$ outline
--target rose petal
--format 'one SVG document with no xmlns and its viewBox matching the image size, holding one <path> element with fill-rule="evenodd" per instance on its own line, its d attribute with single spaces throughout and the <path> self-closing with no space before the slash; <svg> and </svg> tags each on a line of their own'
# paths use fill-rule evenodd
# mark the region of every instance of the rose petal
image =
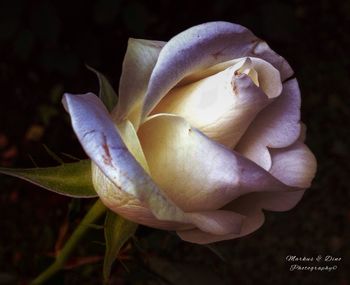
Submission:
<svg viewBox="0 0 350 285">
<path fill-rule="evenodd" d="M 270 63 L 280 72 L 281 80 L 284 81 L 291 77 L 294 73 L 288 62 L 281 56 L 274 52 L 265 41 L 260 40 L 255 43 L 255 46 L 251 52 L 247 55 L 245 56 L 250 56 L 260 58 Z"/>
<path fill-rule="evenodd" d="M 240 155 L 209 139 L 197 130 L 193 128 L 182 118 L 174 115 L 160 114 L 149 118 L 140 128 L 138 132 L 139 138 L 149 166 L 152 178 L 167 196 L 178 206 L 185 211 L 192 212 L 218 209 L 233 199 L 243 194 L 268 190 L 281 191 L 288 191 L 288 187 L 277 180 L 267 172 L 252 162 Z"/>
<path fill-rule="evenodd" d="M 119 87 L 119 97 L 118 104 L 115 110 L 113 110 L 113 117 L 115 121 L 120 121 L 127 117 L 134 125 L 138 124 L 141 108 L 141 104 L 145 95 L 149 79 L 159 54 L 166 42 L 137 39 L 129 38 L 127 50 L 124 59 L 122 72 Z"/>
<path fill-rule="evenodd" d="M 195 243 L 203 244 L 242 237 L 258 229 L 264 223 L 264 215 L 261 209 L 273 211 L 287 211 L 293 208 L 301 199 L 305 191 L 303 188 L 309 187 L 316 171 L 316 160 L 312 153 L 305 145 L 298 141 L 286 148 L 280 149 L 275 149 L 271 150 L 272 164 L 271 173 L 276 177 L 288 185 L 293 186 L 301 187 L 300 190 L 283 192 L 266 192 L 252 193 L 242 196 L 225 206 L 224 210 L 228 211 L 230 210 L 245 216 L 242 224 L 242 228 L 239 234 L 235 233 L 219 235 L 211 234 L 200 229 L 180 230 L 177 233 L 183 240 Z"/>
<path fill-rule="evenodd" d="M 152 113 L 169 113 L 178 115 L 185 118 L 192 126 L 198 129 L 210 138 L 230 148 L 234 147 L 246 130 L 257 114 L 270 102 L 264 93 L 261 88 L 257 87 L 250 77 L 243 73 L 238 75 L 237 73 L 243 63 L 239 62 L 223 71 L 194 83 L 173 89 L 157 106 Z M 246 62 L 249 58 L 241 60 Z"/>
<path fill-rule="evenodd" d="M 297 81 L 294 79 L 283 84 L 283 90 L 281 95 L 271 104 L 262 111 L 255 119 L 236 147 L 235 150 L 256 163 L 268 171 L 271 166 L 271 157 L 268 148 L 282 148 L 291 144 L 296 140 L 297 140 L 300 133 L 300 93 Z"/>
<path fill-rule="evenodd" d="M 282 72 L 281 75 L 282 80 L 291 75 L 292 71 L 287 62 L 281 57 L 274 52 L 263 42 L 253 35 L 251 31 L 239 25 L 225 22 L 211 22 L 193 27 L 179 34 L 173 38 L 165 45 L 160 54 L 151 76 L 143 108 L 142 117 L 144 119 L 164 96 L 179 82 L 185 77 L 192 73 L 224 61 L 247 56 L 259 57 L 265 59 Z"/>
<path fill-rule="evenodd" d="M 200 244 L 205 244 L 212 243 L 220 241 L 233 239 L 247 235 L 255 231 L 260 227 L 261 227 L 264 222 L 264 215 L 260 210 L 255 212 L 251 212 L 248 216 L 246 216 L 242 225 L 241 231 L 239 234 L 235 233 L 226 234 L 220 235 L 213 234 L 196 229 L 182 230 L 176 231 L 182 240 L 190 242 Z"/>
<path fill-rule="evenodd" d="M 201 230 L 205 232 L 217 235 L 223 235 L 235 233 L 235 234 L 239 234 L 241 230 L 242 224 L 245 216 L 239 214 L 232 211 L 218 210 L 212 211 L 206 211 L 191 213 L 186 214 L 192 222 Z"/>
<path fill-rule="evenodd" d="M 183 212 L 164 197 L 152 180 L 129 151 L 127 147 L 123 141 L 105 107 L 99 99 L 92 92 L 84 95 L 75 95 L 65 94 L 63 100 L 65 106 L 71 117 L 73 128 L 77 136 L 85 151 L 92 160 L 101 170 L 118 188 L 127 193 L 134 196 L 147 205 L 158 219 L 165 220 L 184 222 L 186 219 Z M 97 187 L 96 191 L 104 191 Z"/>
<path fill-rule="evenodd" d="M 137 197 L 129 194 L 116 187 L 106 175 L 93 163 L 92 166 L 92 175 L 93 183 L 98 191 L 102 201 L 108 208 L 122 216 L 136 223 L 156 228 L 167 230 L 172 230 L 193 228 L 192 225 L 176 222 L 161 220 L 157 219 L 150 209 L 147 207 L 146 203 L 142 203 Z"/>
<path fill-rule="evenodd" d="M 303 188 L 307 188 L 310 187 L 312 179 L 315 176 L 317 164 L 315 157 L 306 145 L 298 141 L 292 145 L 286 148 L 278 149 L 272 149 L 270 150 L 272 158 L 272 165 L 270 173 L 284 183 L 291 186 Z"/>
<path fill-rule="evenodd" d="M 274 98 L 280 95 L 282 88 L 282 84 L 279 71 L 269 63 L 259 58 L 252 57 L 248 57 L 251 61 L 252 69 L 257 72 L 257 78 L 258 84 L 269 98 Z M 220 63 L 203 70 L 194 73 L 184 78 L 178 85 L 181 86 L 195 82 L 207 77 L 211 76 L 239 63 L 243 59 L 236 59 Z M 163 100 L 168 96 L 167 95 Z"/>
</svg>

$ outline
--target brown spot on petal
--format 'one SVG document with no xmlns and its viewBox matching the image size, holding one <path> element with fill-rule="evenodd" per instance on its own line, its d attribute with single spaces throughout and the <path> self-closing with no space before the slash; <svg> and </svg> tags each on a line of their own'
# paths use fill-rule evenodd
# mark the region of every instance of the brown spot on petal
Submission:
<svg viewBox="0 0 350 285">
<path fill-rule="evenodd" d="M 216 61 L 219 57 L 220 55 L 221 57 L 222 51 L 219 51 L 212 54 L 212 55 Z"/>
<path fill-rule="evenodd" d="M 107 139 L 105 135 L 103 135 L 103 141 L 104 139 L 103 143 L 102 147 L 103 147 L 105 154 L 103 155 L 103 159 L 105 164 L 108 165 L 112 166 L 112 158 L 111 156 L 109 147 L 107 143 Z"/>
<path fill-rule="evenodd" d="M 234 95 L 238 94 L 238 88 L 236 84 L 235 80 L 234 78 L 231 82 L 232 87 Z"/>
</svg>

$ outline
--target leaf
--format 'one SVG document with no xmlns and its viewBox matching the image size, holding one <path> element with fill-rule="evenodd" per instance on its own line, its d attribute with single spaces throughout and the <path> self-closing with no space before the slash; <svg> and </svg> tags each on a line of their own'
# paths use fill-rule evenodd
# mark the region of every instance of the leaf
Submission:
<svg viewBox="0 0 350 285">
<path fill-rule="evenodd" d="M 113 88 L 107 79 L 103 74 L 91 67 L 87 65 L 86 66 L 88 69 L 96 74 L 98 78 L 100 87 L 99 96 L 102 101 L 107 108 L 109 112 L 111 112 L 115 106 L 117 102 L 117 95 L 114 90 Z"/>
<path fill-rule="evenodd" d="M 66 196 L 84 198 L 89 198 L 97 196 L 92 183 L 91 174 L 91 160 L 80 160 L 82 161 L 71 163 L 66 163 L 55 167 L 35 168 L 20 169 L 4 168 L 0 168 L 0 173 L 22 179 L 37 185 L 46 189 Z"/>
<path fill-rule="evenodd" d="M 133 236 L 136 230 L 138 225 L 120 216 L 109 210 L 108 210 L 105 221 L 105 230 L 106 250 L 105 254 L 103 270 L 103 274 L 105 282 L 108 281 L 111 269 L 113 263 L 116 259 L 121 248 L 129 238 Z"/>
</svg>

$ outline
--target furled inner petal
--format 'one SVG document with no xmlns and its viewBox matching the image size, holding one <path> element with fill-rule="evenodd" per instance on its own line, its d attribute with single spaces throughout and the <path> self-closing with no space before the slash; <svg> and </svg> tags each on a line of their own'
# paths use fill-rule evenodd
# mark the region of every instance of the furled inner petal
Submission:
<svg viewBox="0 0 350 285">
<path fill-rule="evenodd" d="M 249 57 L 251 67 L 249 76 L 257 86 L 261 87 L 265 94 L 270 98 L 275 98 L 281 94 L 282 88 L 281 76 L 279 71 L 268 62 L 262 59 L 253 57 Z M 191 74 L 179 82 L 178 86 L 181 86 L 198 81 L 204 78 L 211 76 L 224 70 L 230 67 L 244 62 L 244 58 L 240 58 L 223 62 L 215 65 L 208 68 Z"/>
<path fill-rule="evenodd" d="M 166 42 L 137 39 L 130 38 L 128 42 L 128 47 L 124 58 L 122 72 L 119 87 L 119 98 L 117 107 L 113 110 L 112 114 L 114 121 L 121 121 L 127 118 L 135 125 L 138 125 L 142 104 L 146 91 L 151 73 L 156 63 L 159 54 Z"/>
<path fill-rule="evenodd" d="M 267 44 L 260 40 L 247 29 L 239 25 L 225 22 L 212 22 L 193 27 L 179 34 L 173 38 L 165 45 L 160 54 L 151 76 L 143 107 L 142 120 L 146 119 L 147 116 L 163 97 L 177 84 L 185 77 L 197 71 L 202 70 L 218 63 L 246 56 L 259 57 L 269 62 L 280 71 L 282 80 L 292 75 L 292 71 L 289 65 L 285 60 L 270 49 Z"/>
<path fill-rule="evenodd" d="M 225 70 L 200 80 L 196 82 L 175 88 L 161 101 L 153 111 L 152 114 L 161 113 L 169 113 L 178 115 L 183 117 L 193 126 L 198 129 L 210 138 L 231 148 L 235 146 L 250 124 L 255 117 L 270 101 L 262 89 L 258 87 L 260 83 L 260 74 L 256 71 L 250 58 L 245 58 Z"/>
<path fill-rule="evenodd" d="M 77 136 L 85 151 L 91 159 L 114 184 L 116 187 L 129 194 L 134 196 L 149 207 L 154 215 L 161 220 L 168 220 L 173 221 L 186 222 L 186 218 L 182 210 L 177 207 L 162 194 L 147 173 L 130 152 L 136 145 L 134 144 L 129 150 L 114 124 L 107 110 L 101 101 L 92 92 L 84 95 L 78 95 L 64 94 L 63 103 L 71 117 L 73 128 Z M 129 135 L 136 134 L 131 140 L 135 139 L 137 133 L 130 131 Z M 128 138 L 125 134 L 123 138 Z M 138 159 L 142 162 L 142 157 Z M 98 186 L 96 191 L 99 192 Z"/>
<path fill-rule="evenodd" d="M 281 95 L 271 104 L 263 110 L 259 114 L 255 119 L 239 142 L 235 149 L 237 151 L 267 170 L 269 170 L 271 166 L 271 157 L 268 148 L 282 148 L 288 146 L 298 139 L 300 132 L 300 92 L 296 79 L 292 79 L 283 84 L 283 90 Z"/>
<path fill-rule="evenodd" d="M 192 126 L 182 118 L 174 115 L 162 114 L 152 116 L 142 125 L 138 131 L 140 142 L 148 163 L 152 177 L 166 195 L 177 205 L 186 212 L 213 210 L 221 207 L 233 199 L 245 193 L 270 190 L 277 191 L 286 191 L 290 189 L 254 163 L 208 138 Z"/>
</svg>

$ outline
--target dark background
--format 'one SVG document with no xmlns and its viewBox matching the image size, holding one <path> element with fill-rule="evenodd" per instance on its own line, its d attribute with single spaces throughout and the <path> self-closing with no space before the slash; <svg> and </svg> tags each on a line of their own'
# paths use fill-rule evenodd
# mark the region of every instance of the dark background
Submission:
<svg viewBox="0 0 350 285">
<path fill-rule="evenodd" d="M 286 58 L 295 70 L 302 92 L 302 118 L 308 127 L 307 143 L 318 159 L 318 172 L 313 184 L 297 207 L 288 213 L 267 213 L 265 225 L 253 235 L 236 240 L 220 243 L 211 248 L 185 243 L 170 233 L 139 227 L 136 240 L 128 244 L 114 267 L 111 284 L 327 284 L 348 285 L 350 280 L 346 269 L 350 270 L 349 229 L 350 214 L 349 203 L 349 123 L 349 50 L 350 2 L 330 0 L 258 1 L 171 1 L 81 0 L 73 1 L 13 0 L 0 3 L 0 166 L 15 167 L 33 166 L 30 156 L 41 166 L 56 165 L 41 145 L 46 144 L 57 154 L 64 152 L 81 158 L 85 157 L 71 129 L 68 117 L 61 106 L 60 100 L 63 92 L 80 93 L 98 90 L 96 77 L 83 66 L 87 64 L 103 72 L 117 88 L 128 37 L 165 40 L 193 25 L 214 20 L 224 20 L 244 25 L 269 43 L 273 49 Z M 48 265 L 54 252 L 76 224 L 90 202 L 72 201 L 24 182 L 0 176 L 0 284 L 25 284 Z M 100 284 L 102 266 L 99 260 L 104 251 L 102 231 L 93 230 L 76 252 L 68 267 L 75 269 L 63 271 L 47 284 Z M 339 268 L 333 272 L 289 272 L 290 263 L 285 260 L 286 255 L 308 256 L 329 255 L 342 258 L 342 262 L 330 262 Z"/>
</svg>

